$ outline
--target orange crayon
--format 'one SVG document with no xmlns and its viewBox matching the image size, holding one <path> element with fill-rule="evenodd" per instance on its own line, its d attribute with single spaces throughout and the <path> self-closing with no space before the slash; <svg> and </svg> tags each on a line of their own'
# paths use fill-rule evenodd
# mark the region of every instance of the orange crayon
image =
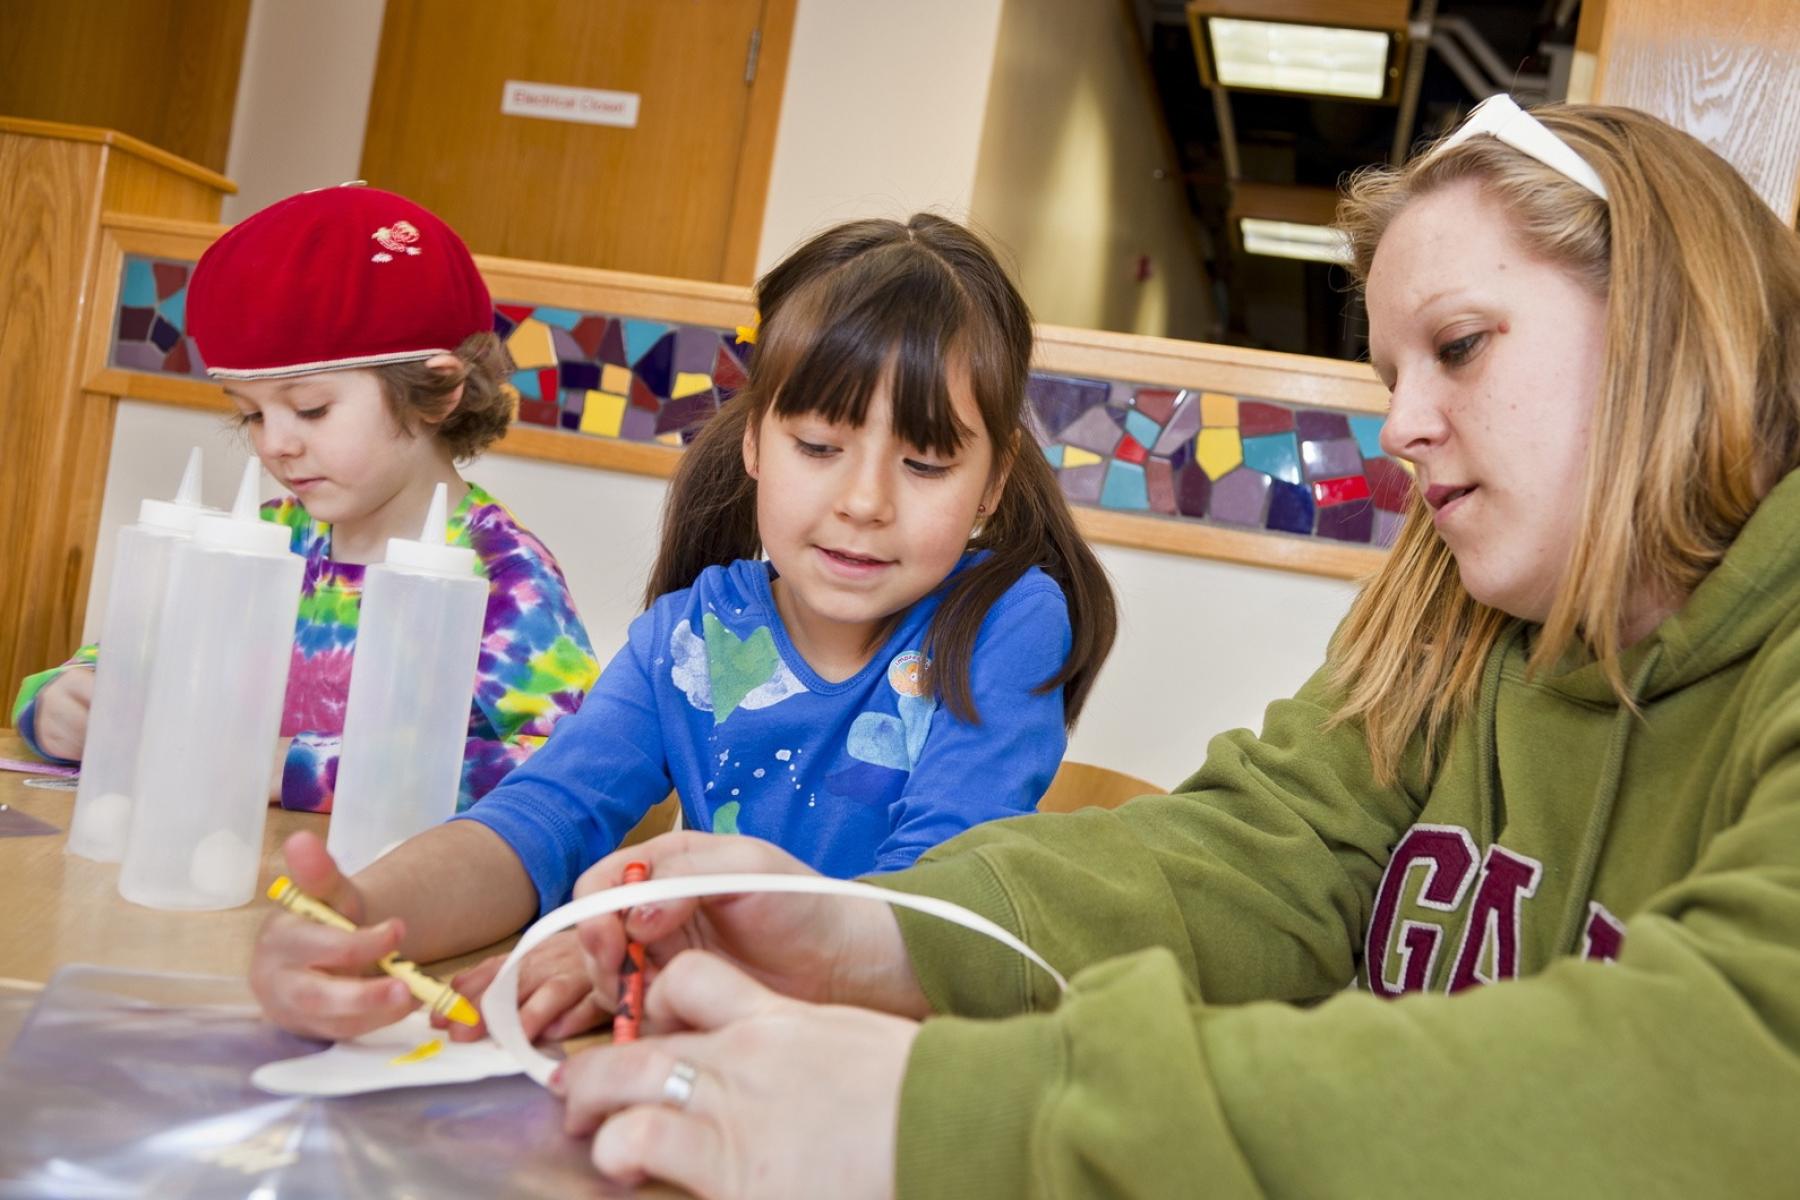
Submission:
<svg viewBox="0 0 1800 1200">
<path fill-rule="evenodd" d="M 613 1039 L 616 1044 L 634 1041 L 638 1037 L 643 1009 L 646 959 L 643 946 L 628 938 L 625 954 L 620 967 L 619 994 L 613 1025 Z M 633 861 L 626 865 L 623 876 L 623 884 L 642 882 L 649 878 L 649 866 L 643 862 Z M 628 909 L 621 916 L 622 923 L 630 915 Z"/>
</svg>

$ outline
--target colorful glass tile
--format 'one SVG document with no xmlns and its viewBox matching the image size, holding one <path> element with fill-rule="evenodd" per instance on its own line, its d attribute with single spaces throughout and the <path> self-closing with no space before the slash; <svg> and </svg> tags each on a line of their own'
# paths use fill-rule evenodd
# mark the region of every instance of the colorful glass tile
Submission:
<svg viewBox="0 0 1800 1200">
<path fill-rule="evenodd" d="M 1235 468 L 1243 461 L 1239 433 L 1235 428 L 1202 428 L 1196 438 L 1195 451 L 1196 459 L 1209 477 L 1217 481 Z"/>
<path fill-rule="evenodd" d="M 1162 433 L 1152 447 L 1152 455 L 1172 456 L 1180 446 L 1190 444 L 1201 428 L 1201 413 L 1198 395 L 1191 393 L 1184 393 Z"/>
<path fill-rule="evenodd" d="M 1324 442 L 1351 436 L 1348 420 L 1345 414 L 1312 409 L 1303 409 L 1296 413 L 1297 429 L 1302 442 L 1313 441 Z"/>
<path fill-rule="evenodd" d="M 584 356 L 591 359 L 597 358 L 607 325 L 606 318 L 591 315 L 585 317 L 570 330 L 570 336 L 581 349 Z"/>
<path fill-rule="evenodd" d="M 567 331 L 575 328 L 582 318 L 583 314 L 570 310 L 545 306 L 536 307 L 533 313 L 534 319 L 547 325 Z"/>
<path fill-rule="evenodd" d="M 621 395 L 598 391 L 589 391 L 584 398 L 580 427 L 583 433 L 616 438 L 620 433 L 622 417 L 626 407 L 626 398 Z"/>
<path fill-rule="evenodd" d="M 1384 548 L 1392 546 L 1397 539 L 1404 520 L 1403 516 L 1377 508 L 1374 515 L 1375 527 L 1371 540 L 1374 545 Z"/>
<path fill-rule="evenodd" d="M 1200 397 L 1202 413 L 1202 425 L 1206 427 L 1236 427 L 1238 423 L 1238 400 L 1233 396 L 1211 392 L 1203 392 Z"/>
<path fill-rule="evenodd" d="M 163 370 L 172 373 L 185 375 L 189 372 L 188 343 L 186 338 L 179 339 L 163 360 Z"/>
<path fill-rule="evenodd" d="M 631 380 L 627 392 L 631 408 L 635 411 L 642 411 L 654 414 L 660 410 L 661 402 L 644 381 L 634 376 Z"/>
<path fill-rule="evenodd" d="M 1242 452 L 1245 465 L 1286 482 L 1299 483 L 1302 478 L 1299 452 L 1293 433 L 1280 433 L 1242 438 Z"/>
<path fill-rule="evenodd" d="M 1365 476 L 1359 475 L 1314 481 L 1311 487 L 1315 501 L 1320 507 L 1346 504 L 1352 502 L 1369 500 L 1370 488 Z"/>
<path fill-rule="evenodd" d="M 747 383 L 747 377 L 736 359 L 728 352 L 721 349 L 716 358 L 713 369 L 713 384 L 724 394 L 734 393 Z"/>
<path fill-rule="evenodd" d="M 523 400 L 539 400 L 543 399 L 539 389 L 539 378 L 536 370 L 520 370 L 514 372 L 511 377 L 513 385 Z"/>
<path fill-rule="evenodd" d="M 1173 470 L 1168 462 L 1152 459 L 1144 465 L 1150 510 L 1168 515 L 1175 515 L 1177 511 Z"/>
<path fill-rule="evenodd" d="M 1399 466 L 1394 460 L 1386 458 L 1374 458 L 1366 461 L 1364 469 L 1369 482 L 1375 507 L 1391 513 L 1403 513 L 1408 506 L 1415 487 L 1413 477 Z"/>
<path fill-rule="evenodd" d="M 1274 481 L 1259 472 L 1245 468 L 1235 471 L 1213 482 L 1207 515 L 1217 520 L 1233 524 L 1258 527 L 1263 526 L 1269 493 Z"/>
<path fill-rule="evenodd" d="M 1061 430 L 1058 436 L 1060 441 L 1103 455 L 1110 455 L 1123 437 L 1123 431 L 1103 407 L 1089 408 L 1072 423 Z"/>
<path fill-rule="evenodd" d="M 1318 508 L 1315 532 L 1316 536 L 1344 542 L 1369 543 L 1373 534 L 1376 510 L 1368 503 L 1357 503 Z"/>
<path fill-rule="evenodd" d="M 1142 466 L 1128 461 L 1115 460 L 1109 467 L 1104 480 L 1100 502 L 1102 507 L 1120 510 L 1146 510 L 1149 506 L 1146 477 Z"/>
<path fill-rule="evenodd" d="M 503 341 L 508 337 L 515 326 L 514 322 L 496 309 L 493 316 L 493 332 Z"/>
<path fill-rule="evenodd" d="M 1125 430 L 1129 436 L 1145 447 L 1153 445 L 1158 439 L 1161 433 L 1160 426 L 1140 411 L 1134 409 L 1126 411 L 1125 420 Z"/>
<path fill-rule="evenodd" d="M 1074 446 L 1063 447 L 1063 457 L 1062 466 L 1066 469 L 1072 469 L 1102 463 L 1102 456 L 1082 448 Z"/>
<path fill-rule="evenodd" d="M 1283 532 L 1309 535 L 1313 532 L 1314 506 L 1312 497 L 1304 486 L 1283 481 L 1271 481 L 1266 528 Z"/>
<path fill-rule="evenodd" d="M 1137 388 L 1132 402 L 1136 409 L 1147 416 L 1159 426 L 1165 424 L 1173 413 L 1180 393 L 1176 390 L 1155 388 Z"/>
<path fill-rule="evenodd" d="M 711 392 L 713 384 L 709 374 L 699 373 L 678 372 L 671 391 L 671 399 L 680 399 L 703 392 Z"/>
<path fill-rule="evenodd" d="M 659 397 L 668 397 L 671 393 L 674 375 L 673 367 L 675 338 L 673 334 L 667 334 L 661 338 L 644 354 L 633 361 L 633 371 L 649 388 L 652 393 Z"/>
<path fill-rule="evenodd" d="M 600 390 L 623 395 L 630 389 L 632 376 L 629 368 L 609 363 L 602 366 Z"/>
<path fill-rule="evenodd" d="M 1054 444 L 1042 448 L 1046 459 L 1052 467 L 1060 469 L 1064 466 L 1064 455 L 1065 447 L 1059 444 Z"/>
<path fill-rule="evenodd" d="M 559 415 L 559 424 L 562 429 L 572 431 L 579 432 L 582 422 L 582 413 L 564 408 Z"/>
<path fill-rule="evenodd" d="M 186 288 L 182 287 L 158 303 L 157 313 L 178 329 L 185 330 L 185 316 Z"/>
<path fill-rule="evenodd" d="M 540 368 L 537 372 L 539 385 L 538 392 L 540 397 L 549 402 L 554 402 L 560 389 L 559 369 L 554 366 Z"/>
<path fill-rule="evenodd" d="M 161 373 L 167 355 L 149 342 L 119 343 L 115 348 L 112 361 L 116 366 L 129 370 Z"/>
<path fill-rule="evenodd" d="M 656 435 L 655 441 L 666 446 L 679 447 L 684 444 L 683 434 L 677 430 Z"/>
<path fill-rule="evenodd" d="M 603 363 L 625 367 L 629 366 L 624 337 L 623 327 L 625 323 L 622 319 L 609 322 L 602 338 L 601 345 L 596 357 Z"/>
<path fill-rule="evenodd" d="M 1355 442 L 1347 437 L 1326 441 L 1302 440 L 1301 453 L 1306 477 L 1310 480 L 1341 477 L 1361 473 L 1363 469 L 1363 458 Z"/>
<path fill-rule="evenodd" d="M 1071 502 L 1091 505 L 1099 503 L 1107 465 L 1100 463 L 1062 470 L 1058 478 L 1065 495 Z"/>
<path fill-rule="evenodd" d="M 623 327 L 626 362 L 635 367 L 640 359 L 671 331 L 667 324 L 626 318 L 620 322 Z"/>
<path fill-rule="evenodd" d="M 1056 435 L 1089 410 L 1104 405 L 1110 395 L 1110 388 L 1103 382 L 1051 375 L 1035 374 L 1028 378 L 1026 390 L 1027 400 L 1047 435 Z"/>
<path fill-rule="evenodd" d="M 146 259 L 131 258 L 126 260 L 125 275 L 121 290 L 121 303 L 127 306 L 153 308 L 158 298 L 152 263 Z"/>
<path fill-rule="evenodd" d="M 118 340 L 128 342 L 140 342 L 147 339 L 155 313 L 154 308 L 122 307 L 119 311 L 117 334 Z"/>
<path fill-rule="evenodd" d="M 565 418 L 573 415 L 578 417 L 584 409 L 587 389 L 580 390 L 565 388 L 560 393 L 560 406 L 562 413 Z"/>
<path fill-rule="evenodd" d="M 550 333 L 555 360 L 562 363 L 587 361 L 590 357 L 575 339 L 571 331 L 552 325 L 547 326 Z"/>
<path fill-rule="evenodd" d="M 582 390 L 597 389 L 600 385 L 601 369 L 598 364 L 584 361 L 572 362 L 564 361 L 559 367 L 559 383 L 562 388 Z"/>
<path fill-rule="evenodd" d="M 1171 466 L 1174 472 L 1177 510 L 1180 514 L 1196 518 L 1208 517 L 1208 506 L 1214 484 L 1196 464 L 1190 462 L 1183 466 Z M 1260 511 L 1256 520 L 1260 522 Z"/>
<path fill-rule="evenodd" d="M 533 400 L 521 399 L 517 411 L 516 419 L 521 422 L 554 427 L 558 424 L 559 409 L 554 401 Z"/>
<path fill-rule="evenodd" d="M 536 368 L 552 364 L 557 360 L 549 328 L 534 319 L 526 319 L 519 322 L 507 340 L 507 347 L 515 366 L 520 369 Z"/>
<path fill-rule="evenodd" d="M 672 400 L 659 412 L 655 428 L 658 435 L 670 432 L 677 433 L 700 424 L 718 408 L 717 398 L 710 388 L 703 392 Z"/>
<path fill-rule="evenodd" d="M 530 318 L 534 310 L 534 306 L 511 304 L 496 304 L 496 311 L 502 314 L 515 326 Z"/>
<path fill-rule="evenodd" d="M 653 440 L 655 436 L 655 414 L 632 404 L 626 408 L 621 419 L 620 436 L 623 440 L 646 442 Z"/>
<path fill-rule="evenodd" d="M 153 320 L 149 336 L 152 343 L 166 354 L 181 340 L 182 335 L 177 328 L 159 316 Z"/>
<path fill-rule="evenodd" d="M 151 267 L 157 296 L 159 300 L 168 298 L 184 287 L 190 270 L 186 265 L 172 262 L 154 262 Z"/>
<path fill-rule="evenodd" d="M 677 330 L 674 363 L 674 369 L 678 374 L 688 373 L 705 375 L 710 379 L 717 347 L 716 334 L 710 330 L 698 327 L 683 327 Z"/>
<path fill-rule="evenodd" d="M 1380 435 L 1385 422 L 1385 416 L 1353 415 L 1348 418 L 1352 433 L 1363 456 L 1370 459 L 1382 457 L 1385 453 L 1380 444 Z"/>
<path fill-rule="evenodd" d="M 1280 405 L 1254 401 L 1241 401 L 1238 407 L 1238 424 L 1241 435 L 1245 437 L 1259 436 L 1292 431 L 1295 427 L 1293 410 Z"/>
<path fill-rule="evenodd" d="M 1130 464 L 1140 465 L 1148 458 L 1148 452 L 1145 446 L 1133 437 L 1128 434 L 1123 437 L 1114 451 L 1114 456 L 1116 460 Z"/>
</svg>

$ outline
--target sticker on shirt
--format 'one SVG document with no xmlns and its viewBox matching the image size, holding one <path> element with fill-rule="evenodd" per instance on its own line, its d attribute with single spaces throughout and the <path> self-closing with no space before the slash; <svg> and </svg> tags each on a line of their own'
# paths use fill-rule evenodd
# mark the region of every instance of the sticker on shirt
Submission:
<svg viewBox="0 0 1800 1200">
<path fill-rule="evenodd" d="M 715 725 L 724 723 L 739 707 L 754 710 L 770 707 L 807 689 L 781 659 L 768 626 L 759 626 L 745 638 L 740 638 L 709 612 L 703 616 L 704 637 L 697 636 L 686 619 L 674 626 L 670 641 L 672 682 L 696 709 L 713 712 Z"/>
<path fill-rule="evenodd" d="M 845 749 L 855 764 L 826 778 L 827 789 L 840 796 L 883 806 L 895 799 L 920 756 L 937 706 L 929 694 L 929 661 L 917 651 L 909 650 L 898 655 L 888 664 L 887 681 L 896 695 L 897 714 L 864 712 L 853 721 Z"/>
</svg>

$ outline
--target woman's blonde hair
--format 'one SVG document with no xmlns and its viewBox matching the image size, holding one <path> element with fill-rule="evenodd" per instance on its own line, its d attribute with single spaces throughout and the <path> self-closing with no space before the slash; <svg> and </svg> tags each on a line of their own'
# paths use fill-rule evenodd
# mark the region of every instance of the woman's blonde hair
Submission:
<svg viewBox="0 0 1800 1200">
<path fill-rule="evenodd" d="M 1591 428 L 1578 538 L 1529 660 L 1532 671 L 1553 664 L 1577 644 L 1594 657 L 1624 704 L 1634 704 L 1620 670 L 1621 618 L 1634 595 L 1685 596 L 1718 563 L 1764 495 L 1800 461 L 1800 241 L 1724 160 L 1691 137 L 1648 115 L 1622 108 L 1556 105 L 1533 113 L 1599 173 L 1611 199 L 1602 200 L 1561 174 L 1492 137 L 1476 137 L 1399 169 L 1369 168 L 1351 178 L 1337 220 L 1350 239 L 1356 280 L 1364 285 L 1380 238 L 1408 203 L 1456 181 L 1473 180 L 1512 217 L 1513 232 L 1526 249 L 1584 281 L 1607 301 L 1604 367 Z M 1464 589 L 1453 557 L 1416 494 L 1389 559 L 1357 598 L 1331 649 L 1333 676 L 1342 700 L 1332 722 L 1362 721 L 1378 779 L 1394 779 L 1410 739 L 1422 735 L 1427 761 L 1435 761 L 1453 724 L 1473 710 L 1484 664 L 1511 617 L 1474 600 Z"/>
</svg>

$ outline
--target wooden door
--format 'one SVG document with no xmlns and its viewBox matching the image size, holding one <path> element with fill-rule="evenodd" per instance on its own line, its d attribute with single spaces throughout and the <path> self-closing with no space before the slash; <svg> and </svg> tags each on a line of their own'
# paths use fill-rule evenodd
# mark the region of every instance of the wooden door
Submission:
<svg viewBox="0 0 1800 1200">
<path fill-rule="evenodd" d="M 407 194 L 446 218 L 476 252 L 696 279 L 748 282 L 753 272 L 795 0 L 388 0 L 362 160 L 362 175 L 370 184 Z M 636 127 L 628 128 L 504 113 L 501 102 L 509 81 L 626 93 L 639 97 Z"/>
</svg>

